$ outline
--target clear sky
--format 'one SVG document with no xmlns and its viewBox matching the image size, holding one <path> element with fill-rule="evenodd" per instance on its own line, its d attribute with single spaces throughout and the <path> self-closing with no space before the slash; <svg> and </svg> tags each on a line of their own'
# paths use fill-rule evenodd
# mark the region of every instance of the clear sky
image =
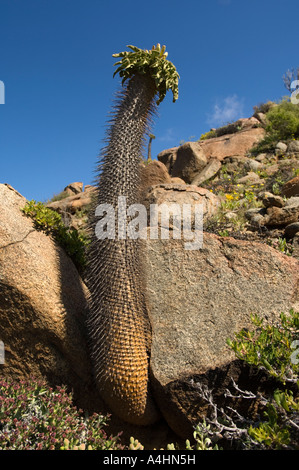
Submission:
<svg viewBox="0 0 299 470">
<path fill-rule="evenodd" d="M 282 78 L 287 69 L 299 66 L 298 49 L 299 0 L 151 0 L 147 2 L 137 0 L 0 0 L 0 80 L 5 84 L 5 104 L 0 104 L 0 182 L 10 184 L 28 199 L 44 201 L 61 191 L 69 182 L 82 181 L 84 185 L 92 183 L 98 155 L 103 144 L 106 122 L 116 90 L 120 85 L 120 80 L 113 76 L 115 60 L 111 54 L 125 50 L 129 43 L 148 50 L 158 42 L 166 45 L 169 59 L 175 64 L 180 75 L 178 102 L 173 104 L 171 91 L 159 107 L 159 113 L 152 131 L 156 137 L 152 145 L 153 158 L 162 150 L 178 145 L 183 141 L 199 139 L 200 135 L 213 127 L 253 114 L 253 106 L 268 100 L 278 100 L 287 93 Z"/>
</svg>

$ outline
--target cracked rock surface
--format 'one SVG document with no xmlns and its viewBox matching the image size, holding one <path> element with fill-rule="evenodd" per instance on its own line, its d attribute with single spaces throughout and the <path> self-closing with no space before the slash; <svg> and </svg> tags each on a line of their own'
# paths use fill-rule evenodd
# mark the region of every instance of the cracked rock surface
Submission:
<svg viewBox="0 0 299 470">
<path fill-rule="evenodd" d="M 299 309 L 299 260 L 286 256 L 273 248 L 264 244 L 204 233 L 202 249 L 190 251 L 185 250 L 183 240 L 150 240 L 147 244 L 148 267 L 147 282 L 150 315 L 153 333 L 151 360 L 152 381 L 155 391 L 155 396 L 166 419 L 180 436 L 185 434 L 207 413 L 206 403 L 200 403 L 198 396 L 190 386 L 190 380 L 201 373 L 201 381 L 205 381 L 213 388 L 217 382 L 217 388 L 223 381 L 217 376 L 234 367 L 236 381 L 245 372 L 232 366 L 235 356 L 225 343 L 228 338 L 234 339 L 234 333 L 243 328 L 251 328 L 250 315 L 256 314 L 267 322 L 278 322 L 281 311 L 287 313 L 290 308 Z M 250 375 L 247 373 L 248 381 L 243 382 L 245 389 L 250 389 Z"/>
</svg>

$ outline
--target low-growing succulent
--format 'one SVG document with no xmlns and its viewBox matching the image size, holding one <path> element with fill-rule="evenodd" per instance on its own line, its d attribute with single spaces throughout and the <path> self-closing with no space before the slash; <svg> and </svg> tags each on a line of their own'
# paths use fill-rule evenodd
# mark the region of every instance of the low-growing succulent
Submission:
<svg viewBox="0 0 299 470">
<path fill-rule="evenodd" d="M 51 388 L 44 382 L 35 378 L 15 380 L 0 378 L 0 450 L 53 450 L 68 449 L 119 450 L 123 449 L 118 436 L 108 436 L 103 428 L 107 425 L 108 417 L 98 414 L 94 414 L 90 416 L 85 415 L 82 410 L 78 409 L 73 405 L 72 396 L 64 387 Z"/>
</svg>

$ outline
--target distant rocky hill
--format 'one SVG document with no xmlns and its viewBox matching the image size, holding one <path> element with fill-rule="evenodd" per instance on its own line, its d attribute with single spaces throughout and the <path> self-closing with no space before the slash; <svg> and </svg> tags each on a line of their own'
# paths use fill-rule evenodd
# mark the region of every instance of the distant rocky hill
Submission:
<svg viewBox="0 0 299 470">
<path fill-rule="evenodd" d="M 297 257 L 299 228 L 298 209 L 299 187 L 299 141 L 277 142 L 274 152 L 251 155 L 250 150 L 266 136 L 263 124 L 266 119 L 265 114 L 258 112 L 248 119 L 241 119 L 224 127 L 211 131 L 214 136 L 195 142 L 187 142 L 180 146 L 164 150 L 151 163 L 142 163 L 143 191 L 143 200 L 145 204 L 169 202 L 189 203 L 200 198 L 205 207 L 205 231 L 229 235 L 239 238 L 256 239 L 276 244 L 278 239 L 283 238 L 290 244 L 289 249 Z M 92 192 L 96 189 L 89 185 L 83 189 L 83 182 L 69 184 L 62 192 L 63 199 L 53 202 L 49 202 L 47 206 L 63 215 L 66 224 L 78 229 L 84 228 L 87 211 L 90 206 Z"/>
</svg>

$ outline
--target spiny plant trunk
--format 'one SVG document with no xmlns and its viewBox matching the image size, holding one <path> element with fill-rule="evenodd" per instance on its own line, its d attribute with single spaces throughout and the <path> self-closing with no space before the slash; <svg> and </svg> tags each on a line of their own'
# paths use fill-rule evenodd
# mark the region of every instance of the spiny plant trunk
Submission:
<svg viewBox="0 0 299 470">
<path fill-rule="evenodd" d="M 143 270 L 143 263 L 142 241 L 137 239 L 118 239 L 117 217 L 115 225 L 115 239 L 97 239 L 94 232 L 97 221 L 94 217 L 90 225 L 92 233 L 87 281 L 90 292 L 90 305 L 88 326 L 92 357 L 96 382 L 102 397 L 113 411 L 121 418 L 133 424 L 148 425 L 157 420 L 157 412 L 149 392 L 148 376 L 151 335 L 151 329 L 147 311 Z M 117 215 L 118 196 L 127 197 L 127 206 L 139 202 L 140 184 L 139 168 L 145 133 L 149 130 L 150 119 L 155 109 L 154 99 L 156 92 L 153 80 L 149 77 L 136 74 L 130 79 L 121 93 L 114 109 L 114 114 L 108 134 L 108 144 L 104 150 L 99 169 L 98 194 L 97 204 L 112 204 Z"/>
</svg>

